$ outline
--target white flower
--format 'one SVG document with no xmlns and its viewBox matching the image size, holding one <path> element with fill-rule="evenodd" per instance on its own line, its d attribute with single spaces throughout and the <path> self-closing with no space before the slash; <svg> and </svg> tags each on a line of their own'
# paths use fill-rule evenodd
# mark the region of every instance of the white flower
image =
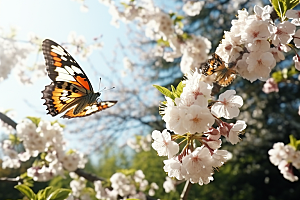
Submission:
<svg viewBox="0 0 300 200">
<path fill-rule="evenodd" d="M 293 58 L 293 59 L 295 63 L 295 67 L 299 72 L 300 70 L 300 57 L 297 55 L 296 54 Z"/>
<path fill-rule="evenodd" d="M 197 147 L 193 152 L 183 157 L 182 161 L 182 165 L 186 170 L 188 173 L 189 174 L 195 174 L 201 172 L 205 166 L 210 164 L 211 160 L 211 155 L 209 149 L 203 146 L 199 147 Z M 211 171 L 212 173 L 212 169 L 210 169 Z"/>
<path fill-rule="evenodd" d="M 298 48 L 300 48 L 300 29 L 298 29 L 293 37 L 294 39 L 295 46 Z"/>
<path fill-rule="evenodd" d="M 142 182 L 145 177 L 145 176 L 142 170 L 137 170 L 134 175 L 133 178 L 135 182 L 140 183 Z"/>
<path fill-rule="evenodd" d="M 183 121 L 187 111 L 187 109 L 183 107 L 175 106 L 167 106 L 167 107 L 165 110 L 165 114 L 163 117 L 163 119 L 166 123 L 166 128 L 175 132 L 178 134 L 182 135 L 186 133 L 186 130 Z M 173 101 L 172 103 L 174 104 Z"/>
<path fill-rule="evenodd" d="M 188 108 L 186 117 L 184 119 L 184 123 L 186 127 L 186 131 L 192 133 L 192 134 L 197 132 L 200 133 L 207 131 L 214 123 L 215 121 L 214 117 L 212 116 L 207 107 L 201 107 L 197 105 L 193 105 Z"/>
<path fill-rule="evenodd" d="M 300 24 L 300 11 L 298 10 L 287 10 L 286 14 L 286 18 L 287 17 L 294 20 L 291 21 L 291 23 L 297 26 L 299 26 Z"/>
<path fill-rule="evenodd" d="M 181 173 L 181 169 L 182 165 L 177 159 L 171 158 L 172 159 L 165 160 L 163 161 L 165 165 L 163 168 L 165 172 L 167 172 L 169 177 L 174 177 L 178 179 L 178 180 L 182 180 L 183 178 L 182 174 Z"/>
<path fill-rule="evenodd" d="M 238 71 L 242 77 L 246 78 L 247 79 L 252 82 L 258 79 L 265 81 L 269 78 L 269 75 L 271 71 L 275 66 L 276 65 L 276 61 L 273 55 L 269 52 L 263 52 L 258 51 L 254 52 L 250 52 L 250 54 L 245 53 L 243 56 L 244 63 L 243 61 L 238 62 Z"/>
<path fill-rule="evenodd" d="M 63 158 L 60 158 L 60 160 L 62 163 L 64 168 L 70 172 L 71 172 L 75 171 L 78 167 L 79 162 L 80 158 L 79 154 L 77 152 L 73 152 L 69 154 L 63 156 Z"/>
<path fill-rule="evenodd" d="M 148 191 L 149 196 L 154 196 L 155 194 L 155 190 L 158 190 L 159 188 L 159 186 L 154 182 L 153 181 L 150 185 L 149 193 Z"/>
<path fill-rule="evenodd" d="M 76 196 L 74 197 L 79 197 L 81 195 L 81 191 L 86 187 L 86 180 L 82 177 L 78 178 L 80 179 L 73 180 L 70 182 L 70 186 L 72 190 L 72 195 Z"/>
<path fill-rule="evenodd" d="M 273 145 L 273 149 L 270 149 L 268 152 L 268 153 L 270 156 L 269 158 L 271 163 L 275 165 L 276 166 L 280 164 L 278 163 L 280 163 L 282 159 L 282 155 L 286 154 L 285 153 L 285 151 L 284 144 L 282 142 L 278 142 Z"/>
<path fill-rule="evenodd" d="M 271 92 L 279 92 L 279 90 L 277 82 L 274 82 L 276 81 L 272 78 L 269 78 L 264 85 L 262 90 L 267 94 Z"/>
<path fill-rule="evenodd" d="M 124 174 L 120 173 L 116 173 L 112 175 L 110 179 L 112 188 L 121 196 L 124 197 L 128 195 L 133 194 L 136 192 L 136 189 L 134 185 L 130 184 L 130 181 Z"/>
<path fill-rule="evenodd" d="M 182 56 L 180 65 L 182 73 L 189 73 L 191 70 L 194 71 L 199 68 L 200 64 L 206 61 L 207 59 L 207 55 L 209 52 L 211 48 L 211 42 L 206 38 L 205 37 L 192 35 L 192 38 L 187 40 L 185 45 L 184 48 L 182 46 Z"/>
<path fill-rule="evenodd" d="M 185 13 L 190 16 L 194 16 L 199 14 L 202 9 L 202 8 L 205 3 L 204 1 L 200 1 L 196 2 L 192 1 L 188 1 L 184 4 L 183 8 L 182 8 Z"/>
<path fill-rule="evenodd" d="M 241 34 L 241 38 L 244 42 L 249 43 L 253 43 L 258 40 L 261 41 L 265 41 L 270 37 L 270 33 L 268 29 L 268 23 L 262 21 L 252 20 L 247 24 L 244 31 Z M 268 44 L 267 46 L 269 46 Z"/>
<path fill-rule="evenodd" d="M 219 45 L 216 50 L 216 54 L 220 56 L 226 63 L 228 63 L 232 60 L 236 60 L 240 55 L 240 52 L 243 51 L 242 47 L 240 47 L 241 42 L 241 38 L 236 36 L 237 35 L 231 32 L 225 31 L 224 32 L 224 38 Z"/>
<path fill-rule="evenodd" d="M 163 184 L 163 188 L 164 188 L 166 193 L 168 193 L 172 191 L 176 191 L 175 184 L 175 180 L 173 180 L 169 177 L 166 177 L 166 180 Z"/>
<path fill-rule="evenodd" d="M 226 136 L 227 141 L 228 141 L 232 144 L 236 144 L 241 140 L 238 135 L 244 130 L 247 126 L 245 122 L 246 121 L 238 120 L 236 122 L 230 130 L 230 131 L 227 137 Z"/>
<path fill-rule="evenodd" d="M 274 57 L 276 61 L 276 62 L 280 62 L 280 61 L 285 59 L 285 57 L 283 53 L 281 53 L 283 52 L 277 49 L 278 48 L 272 47 L 274 48 L 270 48 L 270 51 Z"/>
<path fill-rule="evenodd" d="M 152 137 L 154 140 L 153 144 L 152 142 L 152 147 L 157 151 L 159 156 L 168 156 L 169 159 L 179 152 L 179 145 L 175 142 L 171 140 L 171 136 L 167 129 L 164 129 L 162 133 L 160 131 L 154 130 L 152 133 Z"/>
<path fill-rule="evenodd" d="M 267 5 L 263 8 L 257 5 L 255 5 L 254 8 L 254 12 L 256 13 L 256 17 L 258 20 L 269 21 L 270 19 L 270 15 L 272 11 L 273 10 L 271 6 Z"/>
<path fill-rule="evenodd" d="M 128 57 L 124 57 L 123 60 L 123 62 L 124 68 L 130 71 L 134 70 L 133 69 L 133 65 L 131 61 L 130 61 Z"/>
<path fill-rule="evenodd" d="M 227 119 L 231 119 L 238 116 L 240 111 L 239 112 L 239 108 L 243 105 L 243 100 L 239 95 L 233 95 L 237 93 L 236 92 L 235 90 L 227 90 L 219 96 L 218 102 L 217 102 L 212 106 L 211 110 L 212 114 L 218 117 L 223 117 Z"/>
<path fill-rule="evenodd" d="M 295 25 L 288 21 L 284 21 L 276 26 L 271 25 L 270 24 L 269 29 L 271 33 L 272 34 L 270 39 L 271 39 L 273 44 L 276 45 L 277 45 L 280 43 L 284 44 L 288 44 L 292 39 L 292 35 L 294 35 L 296 29 Z"/>
<path fill-rule="evenodd" d="M 293 172 L 292 167 L 290 162 L 289 164 L 286 160 L 282 160 L 284 161 L 281 161 L 279 165 L 278 166 L 278 167 L 280 171 L 283 175 L 284 178 L 292 182 L 298 181 L 298 177 L 293 174 Z"/>
<path fill-rule="evenodd" d="M 199 147 L 197 147 L 193 152 L 182 158 L 182 174 L 185 178 L 186 180 L 190 180 L 190 182 L 194 183 L 198 183 L 199 185 L 208 184 L 212 179 L 213 181 L 212 175 L 214 166 L 212 166 L 213 162 L 209 149 L 203 146 Z"/>
<path fill-rule="evenodd" d="M 9 157 L 5 157 L 2 162 L 2 168 L 4 169 L 8 168 L 12 168 L 16 169 L 20 167 L 21 166 L 20 163 L 19 159 L 12 159 Z"/>
</svg>

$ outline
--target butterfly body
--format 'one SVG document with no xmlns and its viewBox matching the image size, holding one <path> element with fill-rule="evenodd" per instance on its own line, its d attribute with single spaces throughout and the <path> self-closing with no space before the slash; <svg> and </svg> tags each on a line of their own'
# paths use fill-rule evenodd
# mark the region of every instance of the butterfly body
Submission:
<svg viewBox="0 0 300 200">
<path fill-rule="evenodd" d="M 203 70 L 203 74 L 207 76 L 209 76 L 215 74 L 216 74 L 215 78 L 215 82 L 221 86 L 225 87 L 232 83 L 233 81 L 236 77 L 237 72 L 231 67 L 227 66 L 220 56 L 214 53 L 211 59 L 209 59 L 207 63 L 204 65 Z"/>
<path fill-rule="evenodd" d="M 47 101 L 43 104 L 47 106 L 48 114 L 55 116 L 66 111 L 66 113 L 61 117 L 66 118 L 83 117 L 108 108 L 116 104 L 118 101 L 103 101 L 97 102 L 101 94 L 98 92 L 94 92 L 91 84 L 87 76 L 78 64 L 65 49 L 53 41 L 47 39 L 43 41 L 42 48 L 46 62 L 46 69 L 49 77 L 53 82 L 45 87 L 45 90 L 42 91 L 43 95 L 42 99 Z"/>
</svg>

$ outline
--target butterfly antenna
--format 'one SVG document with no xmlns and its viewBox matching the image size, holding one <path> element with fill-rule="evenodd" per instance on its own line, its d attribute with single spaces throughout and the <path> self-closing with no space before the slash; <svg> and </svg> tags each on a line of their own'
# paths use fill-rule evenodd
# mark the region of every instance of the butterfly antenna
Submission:
<svg viewBox="0 0 300 200">
<path fill-rule="evenodd" d="M 100 78 L 98 91 L 100 92 L 101 79 L 101 76 Z"/>
</svg>

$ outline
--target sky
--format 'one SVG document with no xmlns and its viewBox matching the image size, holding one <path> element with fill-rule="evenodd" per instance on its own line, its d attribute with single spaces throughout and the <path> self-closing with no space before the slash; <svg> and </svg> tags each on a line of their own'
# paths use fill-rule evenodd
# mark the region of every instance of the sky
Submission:
<svg viewBox="0 0 300 200">
<path fill-rule="evenodd" d="M 122 25 L 118 29 L 110 24 L 111 18 L 107 7 L 101 4 L 97 1 L 87 1 L 86 5 L 88 6 L 89 12 L 80 12 L 80 3 L 70 0 L 8 0 L 0 0 L 0 27 L 8 31 L 11 26 L 18 28 L 17 39 L 22 40 L 28 40 L 28 33 L 32 32 L 44 39 L 49 38 L 59 43 L 67 41 L 68 36 L 71 31 L 75 31 L 79 35 L 85 36 L 86 40 L 91 42 L 93 38 L 102 36 L 101 41 L 104 45 L 100 51 L 108 59 L 113 56 L 112 52 L 116 44 L 118 37 L 122 42 L 126 42 L 125 32 L 126 32 L 124 25 Z M 52 121 L 60 118 L 53 119 L 50 115 L 46 115 L 46 107 L 43 100 L 41 92 L 47 85 L 51 83 L 50 79 L 47 77 L 34 83 L 33 85 L 23 85 L 16 80 L 12 73 L 9 78 L 0 83 L 0 108 L 5 109 L 13 109 L 16 113 L 14 120 L 17 122 L 28 116 L 42 117 L 43 119 Z M 73 56 L 81 66 L 89 77 L 91 82 L 94 87 L 94 90 L 98 90 L 99 81 L 99 77 L 92 76 L 92 70 L 84 66 L 88 63 L 73 55 Z M 97 70 L 105 71 L 105 64 L 99 55 L 94 52 L 93 61 Z M 41 62 L 45 61 L 41 52 L 37 57 Z M 28 66 L 33 65 L 34 62 L 29 59 Z"/>
</svg>

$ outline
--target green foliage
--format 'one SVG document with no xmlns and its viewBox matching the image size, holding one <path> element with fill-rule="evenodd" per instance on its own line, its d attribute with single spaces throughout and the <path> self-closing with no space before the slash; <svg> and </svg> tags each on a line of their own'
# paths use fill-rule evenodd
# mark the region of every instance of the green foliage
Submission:
<svg viewBox="0 0 300 200">
<path fill-rule="evenodd" d="M 285 68 L 272 73 L 272 75 L 271 75 L 274 80 L 278 83 L 283 82 L 288 79 L 291 79 L 294 75 L 298 74 L 298 73 L 294 66 L 293 67 Z"/>
<path fill-rule="evenodd" d="M 163 95 L 170 98 L 174 101 L 175 101 L 175 98 L 179 98 L 183 90 L 184 85 L 181 80 L 181 82 L 177 85 L 176 90 L 175 88 L 172 84 L 171 86 L 171 90 L 173 91 L 171 91 L 164 87 L 157 85 L 153 85 L 156 89 L 160 91 Z"/>
<path fill-rule="evenodd" d="M 61 128 L 65 128 L 66 126 L 65 125 L 58 122 L 58 120 L 55 120 L 51 122 L 51 125 L 55 125 L 53 124 L 58 123 Z"/>
<path fill-rule="evenodd" d="M 285 15 L 286 11 L 293 8 L 299 4 L 299 0 L 271 0 L 272 5 L 274 8 L 277 14 L 281 19 L 281 21 L 284 21 L 285 19 Z"/>
<path fill-rule="evenodd" d="M 36 200 L 38 199 L 37 196 L 28 186 L 24 185 L 16 185 L 15 188 L 19 190 L 22 194 L 31 200 Z"/>
<path fill-rule="evenodd" d="M 21 141 L 20 140 L 17 136 L 16 134 L 9 134 L 9 139 L 12 143 L 14 145 L 19 145 Z"/>
<path fill-rule="evenodd" d="M 18 185 L 14 187 L 17 189 L 25 196 L 29 199 L 32 200 L 62 200 L 66 199 L 71 191 L 70 189 L 58 188 L 60 189 L 54 189 L 54 188 L 50 186 L 45 188 L 46 189 L 40 190 L 36 195 L 28 186 L 24 185 Z"/>
<path fill-rule="evenodd" d="M 36 117 L 32 117 L 28 116 L 29 117 L 25 117 L 30 120 L 37 126 L 38 126 L 39 122 L 40 124 L 41 118 Z"/>
<path fill-rule="evenodd" d="M 295 148 L 295 150 L 299 151 L 300 149 L 300 140 L 298 140 L 292 135 L 289 136 L 290 140 L 290 141 L 289 145 Z"/>
</svg>

